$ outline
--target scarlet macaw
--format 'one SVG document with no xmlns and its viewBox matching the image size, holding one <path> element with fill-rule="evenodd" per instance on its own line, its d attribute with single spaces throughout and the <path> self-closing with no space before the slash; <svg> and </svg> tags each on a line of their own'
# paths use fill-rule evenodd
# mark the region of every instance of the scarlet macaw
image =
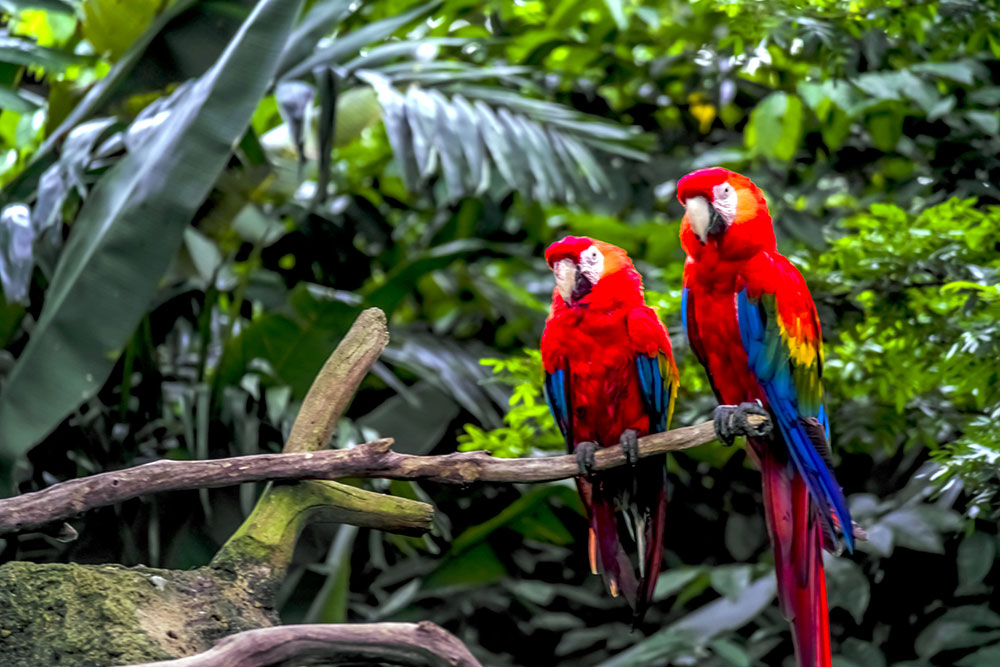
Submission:
<svg viewBox="0 0 1000 667">
<path fill-rule="evenodd" d="M 690 346 L 706 370 L 719 403 L 760 402 L 777 426 L 771 438 L 748 438 L 748 451 L 762 472 L 763 497 L 768 528 L 774 552 L 780 598 L 785 616 L 791 621 L 798 664 L 802 667 L 831 665 L 826 589 L 821 547 L 833 548 L 839 531 L 849 552 L 854 546 L 853 526 L 842 490 L 834 478 L 829 443 L 829 425 L 822 401 L 821 379 L 823 356 L 819 317 L 805 281 L 793 264 L 778 252 L 770 215 L 762 193 L 748 178 L 720 167 L 690 173 L 678 182 L 678 198 L 686 209 L 679 237 L 687 255 L 683 283 L 682 316 Z M 724 422 L 717 421 L 717 429 L 732 444 Z"/>
<path fill-rule="evenodd" d="M 678 375 L 666 329 L 644 299 L 642 280 L 624 249 L 585 237 L 567 237 L 549 246 L 545 256 L 556 282 L 551 308 L 541 342 L 546 398 L 570 452 L 576 454 L 584 477 L 577 478 L 578 488 L 589 515 L 589 554 L 592 572 L 600 572 L 613 597 L 622 594 L 634 610 L 633 623 L 639 623 L 649 603 L 660 568 L 667 498 L 665 454 L 639 460 L 637 437 L 668 429 L 678 384 Z M 607 447 L 621 444 L 630 465 L 594 474 L 592 467 L 595 447 Z"/>
</svg>

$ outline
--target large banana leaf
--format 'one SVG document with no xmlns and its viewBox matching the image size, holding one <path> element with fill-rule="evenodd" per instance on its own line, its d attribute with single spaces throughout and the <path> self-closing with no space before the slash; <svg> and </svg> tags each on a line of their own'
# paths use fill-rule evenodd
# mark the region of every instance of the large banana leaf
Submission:
<svg viewBox="0 0 1000 667">
<path fill-rule="evenodd" d="M 167 25 L 195 4 L 195 0 L 178 0 L 166 9 L 136 41 L 124 56 L 119 59 L 109 73 L 92 87 L 57 128 L 48 133 L 47 137 L 33 157 L 29 166 L 10 182 L 0 195 L 0 202 L 7 203 L 29 199 L 38 184 L 38 180 L 46 168 L 58 159 L 56 148 L 74 128 L 94 115 L 111 101 L 145 54 L 152 41 Z"/>
<path fill-rule="evenodd" d="M 98 182 L 77 218 L 47 294 L 41 316 L 0 397 L 0 464 L 9 463 L 50 432 L 64 417 L 99 389 L 153 297 L 157 283 L 181 243 L 183 232 L 226 165 L 234 145 L 245 132 L 255 108 L 273 81 L 280 57 L 302 0 L 264 0 L 252 12 L 214 66 L 175 100 L 170 113 L 156 133 L 118 163 Z"/>
</svg>

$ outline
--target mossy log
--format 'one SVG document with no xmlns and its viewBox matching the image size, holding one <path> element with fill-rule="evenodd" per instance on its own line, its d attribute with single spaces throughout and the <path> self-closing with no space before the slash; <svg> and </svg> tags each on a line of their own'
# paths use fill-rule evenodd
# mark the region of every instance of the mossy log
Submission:
<svg viewBox="0 0 1000 667">
<path fill-rule="evenodd" d="M 276 597 L 301 529 L 313 521 L 330 521 L 411 534 L 429 531 L 434 510 L 427 504 L 327 481 L 272 485 L 264 493 L 250 516 L 207 566 L 188 571 L 174 571 L 141 566 L 11 563 L 0 566 L 0 664 L 4 667 L 36 667 L 43 666 L 94 667 L 151 662 L 192 655 L 208 650 L 220 639 L 243 631 L 277 625 Z M 315 451 L 326 447 L 333 428 L 359 384 L 388 342 L 385 315 L 375 308 L 363 312 L 318 375 L 303 404 L 284 451 Z"/>
<path fill-rule="evenodd" d="M 43 664 L 85 667 L 141 663 L 187 656 L 210 649 L 219 639 L 246 630 L 278 625 L 275 601 L 298 535 L 304 526 L 315 521 L 331 521 L 412 534 L 428 531 L 433 513 L 430 505 L 329 482 L 307 482 L 269 489 L 245 523 L 223 547 L 209 565 L 188 571 L 114 565 L 46 564 L 13 562 L 0 566 L 0 664 L 4 667 L 36 667 Z"/>
<path fill-rule="evenodd" d="M 37 667 L 41 665 L 70 665 L 80 667 L 100 667 L 168 659 L 208 650 L 218 640 L 235 632 L 277 625 L 273 586 L 259 581 L 252 570 L 237 574 L 230 570 L 204 567 L 189 571 L 172 571 L 141 566 L 13 563 L 0 566 L 0 663 L 7 667 Z"/>
</svg>

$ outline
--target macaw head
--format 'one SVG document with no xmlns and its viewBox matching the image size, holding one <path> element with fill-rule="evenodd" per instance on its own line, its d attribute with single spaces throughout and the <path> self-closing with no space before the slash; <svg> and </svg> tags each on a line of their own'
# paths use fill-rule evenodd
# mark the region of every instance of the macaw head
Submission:
<svg viewBox="0 0 1000 667">
<path fill-rule="evenodd" d="M 762 249 L 773 248 L 776 243 L 766 202 L 762 193 L 752 181 L 746 177 L 723 168 L 716 167 L 695 171 L 683 177 L 678 184 L 678 198 L 686 210 L 681 227 L 681 242 L 689 256 L 697 256 L 707 246 L 712 246 L 721 254 L 732 256 L 751 255 Z"/>
<path fill-rule="evenodd" d="M 557 292 L 569 307 L 577 304 L 611 276 L 621 271 L 632 269 L 632 263 L 623 249 L 604 242 L 585 237 L 567 236 L 549 246 L 545 254 L 546 261 L 554 274 Z"/>
</svg>

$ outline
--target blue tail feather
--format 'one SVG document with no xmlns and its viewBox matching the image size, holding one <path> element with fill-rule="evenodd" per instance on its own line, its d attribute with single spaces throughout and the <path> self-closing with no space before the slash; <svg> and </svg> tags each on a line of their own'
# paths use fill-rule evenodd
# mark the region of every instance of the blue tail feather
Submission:
<svg viewBox="0 0 1000 667">
<path fill-rule="evenodd" d="M 853 551 L 854 543 L 852 523 L 843 493 L 822 456 L 813 445 L 801 422 L 796 389 L 787 354 L 782 349 L 783 341 L 776 335 L 768 336 L 765 323 L 757 305 L 751 303 L 747 293 L 744 289 L 738 295 L 738 322 L 742 341 L 748 356 L 748 365 L 764 390 L 796 468 L 806 482 L 808 490 L 827 522 L 833 527 L 832 513 L 839 519 L 848 551 Z M 817 417 L 829 441 L 829 420 L 822 404 Z"/>
<path fill-rule="evenodd" d="M 775 410 L 778 420 L 778 424 L 797 469 L 805 480 L 811 496 L 818 505 L 825 520 L 830 523 L 832 528 L 831 509 L 841 523 L 841 529 L 848 551 L 853 553 L 854 541 L 852 522 L 842 490 L 836 481 L 819 452 L 813 446 L 803 428 L 796 419 L 789 419 L 785 417 L 790 406 L 786 403 L 781 411 Z M 765 390 L 770 401 L 772 392 Z"/>
</svg>

